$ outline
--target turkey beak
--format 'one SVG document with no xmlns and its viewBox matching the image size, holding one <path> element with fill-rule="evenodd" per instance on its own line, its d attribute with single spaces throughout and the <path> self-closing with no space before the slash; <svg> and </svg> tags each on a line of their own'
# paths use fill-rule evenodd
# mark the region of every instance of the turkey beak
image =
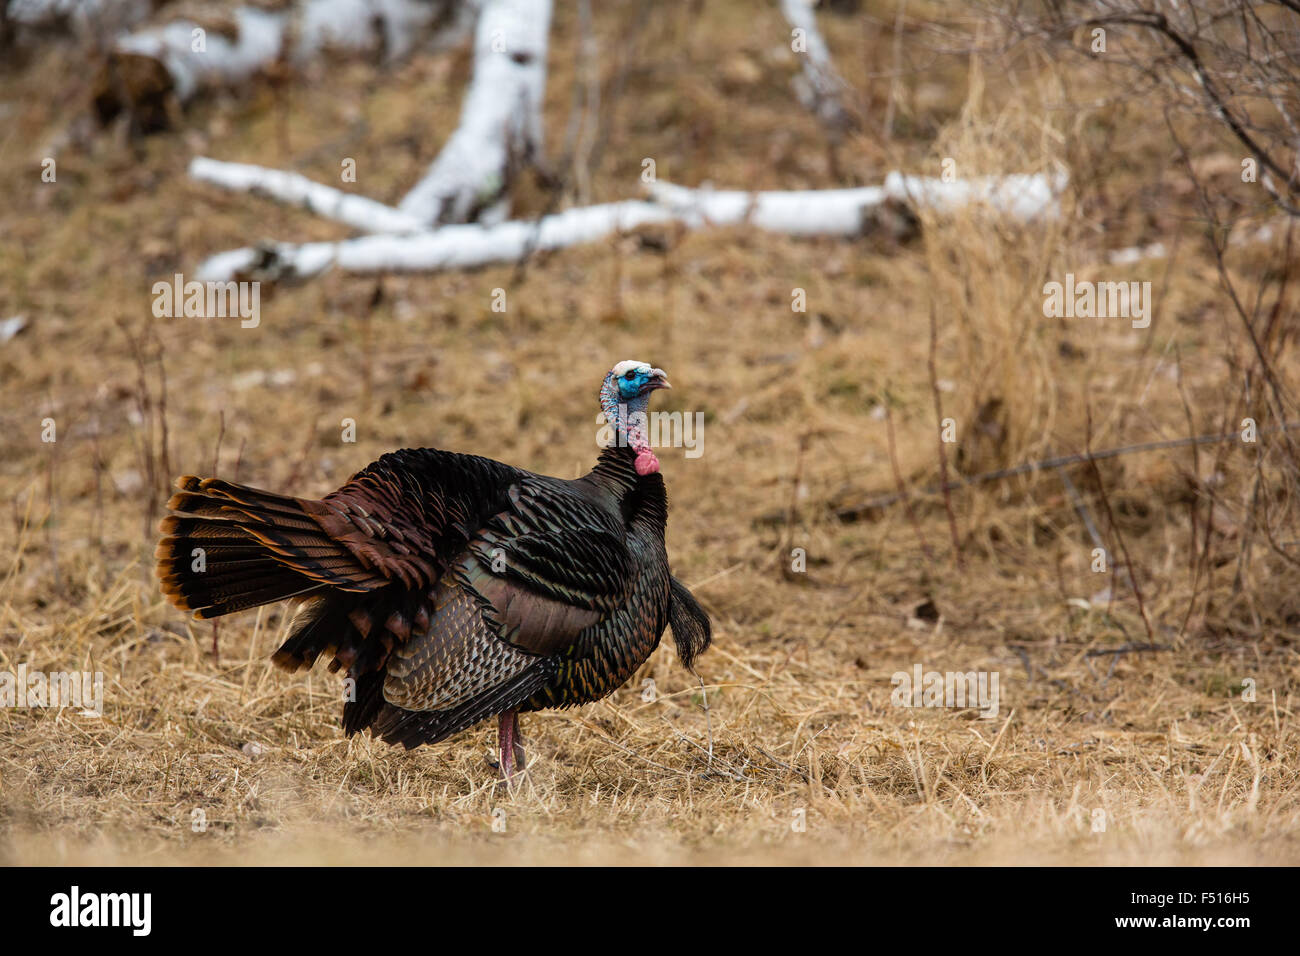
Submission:
<svg viewBox="0 0 1300 956">
<path fill-rule="evenodd" d="M 645 386 L 645 391 L 660 389 L 671 389 L 672 387 L 666 378 L 666 374 L 662 369 L 655 368 L 650 372 L 650 377 Z"/>
</svg>

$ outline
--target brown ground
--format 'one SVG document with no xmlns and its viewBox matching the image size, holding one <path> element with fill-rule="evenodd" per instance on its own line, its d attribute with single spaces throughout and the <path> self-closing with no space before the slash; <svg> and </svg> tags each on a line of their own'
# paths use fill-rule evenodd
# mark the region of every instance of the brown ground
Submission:
<svg viewBox="0 0 1300 956">
<path fill-rule="evenodd" d="M 903 477 L 916 490 L 939 478 L 928 354 L 930 309 L 938 319 L 936 376 L 959 435 L 949 462 L 970 474 L 1085 447 L 1102 448 L 1228 430 L 1268 410 L 1243 384 L 1255 357 L 1217 277 L 1187 171 L 1145 103 L 1108 102 L 1108 75 L 1030 51 L 984 65 L 955 53 L 928 26 L 948 5 L 911 3 L 895 60 L 894 3 L 866 3 L 863 20 L 823 14 L 824 29 L 867 122 L 831 156 L 821 130 L 789 94 L 794 64 L 776 4 L 722 3 L 596 8 L 607 113 L 591 167 L 592 201 L 634 196 L 644 156 L 670 181 L 787 189 L 878 182 L 894 167 L 937 175 L 944 156 L 966 174 L 1070 168 L 1073 181 L 1060 222 L 1018 229 L 976 213 L 925 223 L 923 238 L 897 249 L 879 241 L 804 241 L 733 230 L 628 237 L 535 260 L 518 282 L 512 268 L 380 280 L 332 275 L 298 288 L 263 289 L 262 322 L 152 318 L 150 286 L 212 253 L 260 238 L 330 238 L 346 233 L 307 214 L 190 183 L 183 172 L 192 155 L 266 163 L 334 182 L 342 156 L 358 159 L 358 192 L 396 202 L 456 123 L 467 56 L 422 56 L 385 74 L 360 64 L 317 69 L 304 83 L 206 100 L 187 111 L 185 128 L 130 145 L 108 133 L 59 154 L 57 185 L 39 182 L 42 150 L 86 96 L 84 54 L 60 51 L 1 75 L 0 318 L 26 313 L 31 327 L 0 348 L 0 544 L 0 667 L 105 672 L 105 716 L 0 708 L 0 861 L 113 862 L 1295 862 L 1300 859 L 1295 567 L 1284 555 L 1296 536 L 1278 438 L 1127 456 L 1071 470 L 1081 508 L 1052 472 L 953 494 L 960 565 L 941 499 L 914 495 L 915 525 L 901 506 L 862 510 L 866 498 L 893 491 L 886 408 Z M 713 754 L 699 688 L 664 645 L 629 687 L 584 710 L 525 717 L 532 768 L 520 794 L 496 793 L 489 725 L 409 754 L 340 732 L 337 677 L 282 674 L 267 662 L 289 623 L 281 606 L 223 621 L 214 661 L 211 630 L 164 605 L 152 576 L 153 533 L 175 473 L 212 473 L 302 495 L 323 495 L 387 449 L 422 444 L 473 452 L 568 477 L 595 459 L 595 392 L 606 368 L 627 356 L 664 366 L 676 386 L 657 406 L 707 414 L 703 457 L 661 453 L 672 499 L 669 558 L 713 615 L 716 645 L 699 663 L 708 688 Z M 1100 280 L 1152 279 L 1158 314 L 1146 332 L 1121 320 L 1043 319 L 1041 284 L 1068 271 Z M 918 663 L 938 671 L 993 670 L 1001 677 L 1001 713 L 891 707 L 890 675 Z M 564 155 L 578 34 L 564 4 L 553 33 L 546 134 L 556 161 Z M 1235 248 L 1227 265 L 1249 298 L 1288 264 L 1279 243 Z M 1118 554 L 1120 533 L 1143 598 L 1139 607 L 1126 569 L 1098 575 L 1081 510 Z M 1207 175 L 1240 161 L 1212 127 L 1187 127 Z M 1105 251 L 1159 241 L 1172 257 L 1107 267 Z M 524 185 L 521 212 L 545 206 L 542 187 Z M 1271 359 L 1290 383 L 1296 361 L 1279 345 Z M 357 444 L 340 443 L 340 420 L 356 419 Z M 806 549 L 807 573 L 790 573 L 792 548 Z M 1267 512 L 1276 549 L 1248 517 Z M 793 288 L 807 290 L 808 313 L 791 312 Z M 44 417 L 56 419 L 57 443 L 39 441 Z M 508 312 L 489 310 L 496 287 L 507 289 Z M 659 698 L 642 701 L 642 678 L 654 678 Z M 930 599 L 941 620 L 913 616 Z M 1105 654 L 1138 642 L 1161 650 Z"/>
</svg>

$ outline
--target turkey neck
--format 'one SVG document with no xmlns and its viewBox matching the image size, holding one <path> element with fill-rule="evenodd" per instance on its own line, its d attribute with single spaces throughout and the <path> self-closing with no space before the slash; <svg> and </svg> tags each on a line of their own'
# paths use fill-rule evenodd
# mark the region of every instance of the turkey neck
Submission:
<svg viewBox="0 0 1300 956">
<path fill-rule="evenodd" d="M 667 505 L 665 488 L 662 476 L 657 472 L 644 476 L 637 473 L 635 466 L 636 452 L 628 445 L 604 448 L 595 467 L 584 477 L 602 491 L 618 500 L 625 524 L 631 527 L 639 527 L 652 532 L 662 541 L 666 522 Z"/>
</svg>

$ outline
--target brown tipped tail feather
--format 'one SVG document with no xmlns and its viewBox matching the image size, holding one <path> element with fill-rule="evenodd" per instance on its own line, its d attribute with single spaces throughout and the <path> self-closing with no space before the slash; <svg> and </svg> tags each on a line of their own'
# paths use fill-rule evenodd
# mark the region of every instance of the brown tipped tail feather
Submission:
<svg viewBox="0 0 1300 956">
<path fill-rule="evenodd" d="M 211 618 L 289 598 L 306 598 L 327 588 L 363 592 L 388 582 L 368 571 L 344 545 L 332 538 L 303 506 L 320 505 L 220 480 L 184 476 L 177 481 L 179 491 L 167 504 L 176 514 L 164 518 L 159 529 L 164 536 L 156 548 L 157 572 L 164 596 L 179 609 L 193 612 L 197 619 Z"/>
</svg>

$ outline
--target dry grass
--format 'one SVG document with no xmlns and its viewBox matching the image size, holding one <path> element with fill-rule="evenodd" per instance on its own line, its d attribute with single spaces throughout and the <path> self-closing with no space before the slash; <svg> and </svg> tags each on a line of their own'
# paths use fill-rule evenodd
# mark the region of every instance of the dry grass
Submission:
<svg viewBox="0 0 1300 956">
<path fill-rule="evenodd" d="M 1070 167 L 1075 185 L 1060 224 L 1015 230 L 975 213 L 932 222 L 914 245 L 796 241 L 735 230 L 672 236 L 662 251 L 633 237 L 536 260 L 517 284 L 511 268 L 374 281 L 337 276 L 264 295 L 260 329 L 219 321 L 151 319 L 150 286 L 208 254 L 261 236 L 323 238 L 342 233 L 301 213 L 189 184 L 182 171 L 193 153 L 288 166 L 332 182 L 342 155 L 358 158 L 359 191 L 393 201 L 412 183 L 456 119 L 464 56 L 418 59 L 384 76 L 363 65 L 324 71 L 287 91 L 199 104 L 187 132 L 61 153 L 57 188 L 38 186 L 40 147 L 57 126 L 42 103 L 74 103 L 84 91 L 70 52 L 0 77 L 0 99 L 14 111 L 0 156 L 0 317 L 26 312 L 33 327 L 0 348 L 1 501 L 0 667 L 105 672 L 105 717 L 0 708 L 0 859 L 9 862 L 1294 862 L 1300 858 L 1295 567 L 1248 532 L 1255 459 L 1240 445 L 1137 455 L 1071 471 L 1089 517 L 1109 543 L 1122 532 L 1159 652 L 1105 653 L 1149 638 L 1126 572 L 1092 573 L 1092 541 L 1059 478 L 1048 473 L 953 493 L 962 564 L 957 566 L 942 500 L 914 495 L 915 527 L 899 507 L 857 513 L 862 500 L 894 488 L 883 410 L 890 409 L 901 471 L 916 488 L 938 480 L 927 316 L 938 316 L 937 379 L 961 436 L 950 463 L 971 473 L 1085 445 L 1097 448 L 1237 427 L 1251 353 L 1220 289 L 1176 155 L 1132 103 L 1078 111 L 1105 79 L 1032 54 L 982 71 L 962 56 L 935 56 L 924 21 L 945 6 L 909 3 L 903 78 L 892 82 L 894 4 L 869 3 L 879 26 L 826 15 L 828 36 L 871 121 L 837 157 L 846 181 L 877 182 L 893 166 L 934 172 L 952 156 L 961 174 Z M 628 355 L 666 367 L 676 387 L 660 406 L 706 413 L 704 456 L 661 455 L 672 498 L 669 557 L 714 616 L 716 645 L 699 664 L 708 686 L 713 756 L 699 690 L 665 645 L 629 686 L 587 709 L 524 718 L 532 765 L 521 793 L 495 791 L 489 726 L 411 754 L 340 734 L 337 678 L 281 674 L 267 660 L 288 625 L 281 606 L 222 622 L 216 661 L 209 631 L 165 606 L 152 579 L 153 533 L 170 474 L 215 472 L 268 488 L 322 495 L 386 449 L 426 444 L 478 453 L 567 477 L 591 466 L 599 376 Z M 598 12 L 604 77 L 625 84 L 591 171 L 594 201 L 631 195 L 646 155 L 666 180 L 785 187 L 836 185 L 820 131 L 791 101 L 779 13 L 733 3 L 657 8 L 637 27 L 635 4 Z M 1156 280 L 1158 320 L 1143 334 L 1116 320 L 1044 320 L 1041 283 L 1068 270 L 1095 278 Z M 1001 713 L 891 707 L 890 675 L 912 667 L 1000 673 Z M 562 10 L 556 25 L 547 116 L 552 147 L 561 152 L 573 80 L 574 16 Z M 1272 438 L 1260 474 L 1284 541 L 1296 539 Z M 1231 257 L 1233 276 L 1252 291 L 1278 266 L 1278 248 L 1255 246 Z M 1103 251 L 1160 240 L 1173 258 L 1105 268 Z M 894 90 L 895 136 L 882 137 L 878 120 Z M 342 418 L 357 420 L 357 445 L 339 443 Z M 807 549 L 807 573 L 788 572 L 793 547 Z M 927 598 L 942 612 L 938 623 L 912 618 Z M 792 288 L 807 289 L 808 313 L 791 313 Z M 1169 202 L 1133 209 L 1160 182 Z M 1277 373 L 1294 382 L 1294 358 L 1277 352 Z M 44 417 L 57 421 L 58 443 L 39 442 Z M 495 287 L 508 289 L 508 312 L 489 310 Z M 524 209 L 542 209 L 546 196 L 527 189 Z M 654 678 L 659 698 L 642 701 L 642 678 Z M 1223 148 L 1202 130 L 1202 156 Z"/>
</svg>

